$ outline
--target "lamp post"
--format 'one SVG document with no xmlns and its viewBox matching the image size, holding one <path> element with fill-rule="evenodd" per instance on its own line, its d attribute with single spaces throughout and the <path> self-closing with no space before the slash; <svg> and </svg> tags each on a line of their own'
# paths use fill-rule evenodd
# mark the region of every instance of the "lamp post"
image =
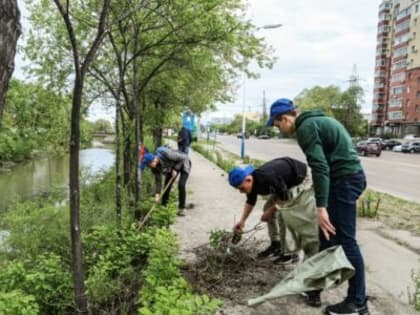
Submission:
<svg viewBox="0 0 420 315">
<path fill-rule="evenodd" d="M 245 90 L 246 76 L 244 72 L 243 85 L 243 101 L 242 118 L 242 122 L 241 143 L 241 159 L 244 159 L 245 155 L 245 144 L 246 126 L 245 107 L 246 109 L 245 98 L 245 94 L 246 88 Z M 257 28 L 257 30 L 262 29 L 271 29 L 278 28 L 284 25 L 280 24 L 269 24 Z"/>
</svg>

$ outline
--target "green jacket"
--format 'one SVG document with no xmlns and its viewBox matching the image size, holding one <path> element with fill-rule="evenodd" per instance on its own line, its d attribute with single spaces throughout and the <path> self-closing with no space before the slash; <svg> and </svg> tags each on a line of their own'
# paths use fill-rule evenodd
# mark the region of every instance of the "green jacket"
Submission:
<svg viewBox="0 0 420 315">
<path fill-rule="evenodd" d="M 333 182 L 341 177 L 355 173 L 362 170 L 360 161 L 352 143 L 351 138 L 344 126 L 339 122 L 333 118 L 325 116 L 321 110 L 314 110 L 301 113 L 296 119 L 295 124 L 297 138 L 299 145 L 305 154 L 310 168 L 311 166 L 317 207 L 324 207 L 328 206 L 328 201 L 330 181 Z"/>
</svg>

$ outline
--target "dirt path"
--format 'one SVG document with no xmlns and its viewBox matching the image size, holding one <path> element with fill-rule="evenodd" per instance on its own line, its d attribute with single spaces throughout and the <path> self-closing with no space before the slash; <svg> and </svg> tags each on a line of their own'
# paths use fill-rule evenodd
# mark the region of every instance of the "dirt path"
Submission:
<svg viewBox="0 0 420 315">
<path fill-rule="evenodd" d="M 187 202 L 192 202 L 196 205 L 193 210 L 188 210 L 187 216 L 179 217 L 173 229 L 179 236 L 181 249 L 179 254 L 187 260 L 186 275 L 200 292 L 206 292 L 223 300 L 224 304 L 218 314 L 238 315 L 243 314 L 255 315 L 272 314 L 298 315 L 321 314 L 325 305 L 341 301 L 345 294 L 346 285 L 324 292 L 322 296 L 323 302 L 323 308 L 312 308 L 305 305 L 303 297 L 299 296 L 289 296 L 276 299 L 253 308 L 246 306 L 247 300 L 265 293 L 289 271 L 278 266 L 274 266 L 270 261 L 256 261 L 254 257 L 257 251 L 267 245 L 268 241 L 265 230 L 256 232 L 245 248 L 241 248 L 240 253 L 234 253 L 228 257 L 218 257 L 205 248 L 194 250 L 209 241 L 210 230 L 230 230 L 233 224 L 235 215 L 239 216 L 246 196 L 241 195 L 227 184 L 226 173 L 198 154 L 191 152 L 190 156 L 192 161 L 193 169 L 187 184 L 188 193 Z M 384 315 L 407 314 L 418 314 L 389 293 L 380 287 L 368 277 L 367 287 L 370 298 L 369 306 L 372 314 Z M 263 204 L 259 201 L 249 219 L 247 223 L 247 228 L 252 228 L 259 220 Z M 222 265 L 224 269 L 216 269 Z M 362 246 L 362 252 L 366 247 Z"/>
</svg>

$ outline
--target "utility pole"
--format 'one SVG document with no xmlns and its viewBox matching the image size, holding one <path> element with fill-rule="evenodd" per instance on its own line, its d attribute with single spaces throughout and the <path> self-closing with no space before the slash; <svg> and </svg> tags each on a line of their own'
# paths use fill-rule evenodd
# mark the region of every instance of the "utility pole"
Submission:
<svg viewBox="0 0 420 315">
<path fill-rule="evenodd" d="M 266 103 L 265 89 L 264 91 L 263 89 L 263 105 L 262 103 L 263 108 L 262 117 L 263 123 L 265 123 L 267 119 Z"/>
</svg>

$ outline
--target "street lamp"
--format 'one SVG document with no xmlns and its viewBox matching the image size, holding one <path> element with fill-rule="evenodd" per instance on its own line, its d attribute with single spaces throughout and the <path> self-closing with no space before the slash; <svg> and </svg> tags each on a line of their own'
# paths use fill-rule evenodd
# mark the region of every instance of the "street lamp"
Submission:
<svg viewBox="0 0 420 315">
<path fill-rule="evenodd" d="M 245 155 L 245 144 L 246 126 L 245 107 L 246 109 L 245 98 L 245 90 L 246 76 L 244 72 L 243 85 L 243 103 L 242 118 L 241 147 L 241 159 L 244 159 Z M 257 30 L 262 29 L 274 29 L 283 26 L 282 24 L 269 24 L 257 28 Z"/>
</svg>

